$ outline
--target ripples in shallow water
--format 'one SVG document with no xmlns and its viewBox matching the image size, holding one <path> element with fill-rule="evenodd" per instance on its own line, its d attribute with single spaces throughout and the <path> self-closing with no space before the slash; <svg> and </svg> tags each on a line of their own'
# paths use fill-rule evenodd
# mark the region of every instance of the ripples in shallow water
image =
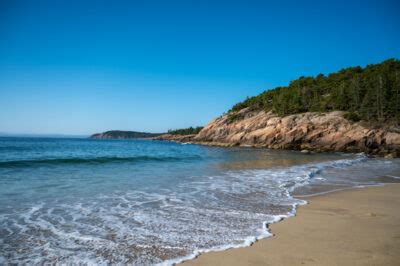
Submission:
<svg viewBox="0 0 400 266">
<path fill-rule="evenodd" d="M 31 140 L 30 145 L 38 146 L 30 149 L 42 152 L 20 154 L 20 161 L 48 159 L 45 164 L 20 167 L 10 166 L 0 168 L 0 263 L 117 263 L 146 264 L 170 263 L 206 250 L 248 245 L 257 239 L 270 235 L 265 225 L 294 214 L 296 206 L 305 202 L 292 197 L 293 193 L 304 194 L 360 185 L 368 185 L 395 181 L 400 172 L 399 160 L 369 159 L 363 155 L 335 154 L 306 155 L 296 152 L 241 148 L 226 149 L 144 141 L 41 140 Z M 96 163 L 84 163 L 76 161 L 61 164 L 58 160 L 70 160 L 71 155 L 80 158 L 99 158 Z M 2 161 L 17 160 L 16 152 L 9 156 L 0 149 Z M 178 160 L 133 160 L 129 158 L 181 158 Z M 115 161 L 100 158 L 128 158 Z M 21 145 L 29 145 L 29 140 L 23 140 Z"/>
</svg>

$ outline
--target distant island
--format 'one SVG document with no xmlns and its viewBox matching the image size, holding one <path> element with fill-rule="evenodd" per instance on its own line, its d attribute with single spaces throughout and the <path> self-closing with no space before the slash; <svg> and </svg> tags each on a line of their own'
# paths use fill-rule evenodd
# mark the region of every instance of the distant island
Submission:
<svg viewBox="0 0 400 266">
<path fill-rule="evenodd" d="M 368 65 L 364 67 L 349 67 L 328 75 L 319 74 L 315 77 L 301 77 L 293 81 L 287 86 L 267 90 L 257 96 L 251 97 L 233 106 L 228 112 L 213 120 L 203 128 L 196 130 L 176 130 L 155 138 L 162 140 L 169 140 L 219 146 L 241 146 L 264 147 L 274 149 L 286 149 L 301 150 L 305 152 L 316 151 L 329 151 L 362 152 L 373 155 L 389 157 L 400 157 L 400 61 L 396 59 L 390 59 L 381 63 Z"/>
<path fill-rule="evenodd" d="M 95 139 L 130 139 L 147 138 L 151 138 L 156 137 L 162 135 L 162 133 L 150 133 L 144 132 L 128 131 L 114 130 L 110 130 L 112 131 L 108 131 L 101 133 L 97 133 L 90 136 L 90 138 Z"/>
</svg>

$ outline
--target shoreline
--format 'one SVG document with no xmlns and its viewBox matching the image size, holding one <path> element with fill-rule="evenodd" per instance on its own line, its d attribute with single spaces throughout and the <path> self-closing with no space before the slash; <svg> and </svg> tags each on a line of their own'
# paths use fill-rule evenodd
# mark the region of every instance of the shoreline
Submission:
<svg viewBox="0 0 400 266">
<path fill-rule="evenodd" d="M 211 147 L 228 148 L 232 148 L 239 147 L 244 148 L 265 149 L 276 150 L 297 151 L 306 154 L 333 153 L 339 153 L 354 154 L 363 153 L 369 157 L 374 158 L 380 158 L 391 159 L 400 157 L 400 153 L 397 152 L 387 151 L 381 153 L 373 152 L 368 150 L 353 148 L 355 149 L 338 149 L 340 150 L 319 147 L 321 148 L 316 148 L 305 146 L 292 146 L 294 145 L 286 146 L 274 146 L 263 144 L 256 144 L 234 143 L 221 142 L 211 141 L 193 141 L 192 138 L 194 136 L 175 136 L 175 138 L 164 138 L 164 135 L 154 138 L 148 138 L 148 140 L 166 142 L 171 142 L 180 144 L 184 145 L 187 144 L 205 146 Z"/>
<path fill-rule="evenodd" d="M 295 215 L 270 224 L 267 228 L 271 235 L 258 240 L 248 246 L 203 252 L 191 259 L 184 260 L 181 264 L 186 265 L 312 265 L 395 265 L 400 259 L 400 255 L 395 251 L 400 250 L 400 211 L 396 211 L 400 203 L 400 184 L 391 183 L 382 185 L 356 187 L 331 191 L 315 195 L 293 196 L 300 199 L 307 200 L 308 204 L 297 206 Z M 355 225 L 358 230 L 350 230 Z M 365 253 L 372 253 L 372 256 Z"/>
</svg>

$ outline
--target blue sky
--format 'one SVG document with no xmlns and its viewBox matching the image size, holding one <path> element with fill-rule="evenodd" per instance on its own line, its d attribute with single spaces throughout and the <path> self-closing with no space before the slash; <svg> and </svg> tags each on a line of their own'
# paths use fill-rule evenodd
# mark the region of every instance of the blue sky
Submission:
<svg viewBox="0 0 400 266">
<path fill-rule="evenodd" d="M 400 5 L 397 1 L 290 1 L 41 1 L 0 1 L 0 132 L 31 133 L 87 134 L 113 129 L 161 132 L 174 128 L 202 125 L 226 111 L 234 104 L 248 96 L 255 95 L 267 89 L 286 84 L 299 76 L 331 72 L 345 67 L 379 62 L 389 58 L 400 58 Z"/>
</svg>

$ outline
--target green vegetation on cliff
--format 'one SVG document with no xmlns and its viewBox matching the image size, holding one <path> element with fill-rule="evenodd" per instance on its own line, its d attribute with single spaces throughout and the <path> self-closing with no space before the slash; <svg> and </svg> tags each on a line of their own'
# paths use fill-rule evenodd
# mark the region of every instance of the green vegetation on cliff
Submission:
<svg viewBox="0 0 400 266">
<path fill-rule="evenodd" d="M 168 130 L 168 134 L 175 135 L 186 135 L 197 134 L 204 128 L 202 127 L 198 127 L 192 128 L 194 127 L 188 127 L 190 128 L 178 129 L 172 130 Z"/>
<path fill-rule="evenodd" d="M 257 111 L 262 110 L 269 111 L 273 111 L 282 116 L 298 113 L 307 112 L 327 112 L 336 110 L 347 111 L 346 118 L 355 121 L 361 120 L 372 121 L 391 121 L 400 122 L 400 61 L 396 59 L 390 59 L 378 64 L 374 64 L 363 67 L 352 67 L 343 69 L 338 72 L 325 76 L 321 74 L 315 77 L 302 77 L 293 81 L 287 87 L 278 87 L 274 89 L 265 91 L 259 95 L 248 98 L 244 101 L 237 104 L 229 111 L 228 116 L 229 120 L 233 120 L 240 119 L 241 115 L 236 112 L 246 108 Z"/>
</svg>

